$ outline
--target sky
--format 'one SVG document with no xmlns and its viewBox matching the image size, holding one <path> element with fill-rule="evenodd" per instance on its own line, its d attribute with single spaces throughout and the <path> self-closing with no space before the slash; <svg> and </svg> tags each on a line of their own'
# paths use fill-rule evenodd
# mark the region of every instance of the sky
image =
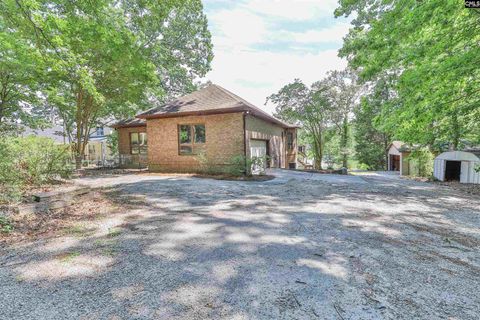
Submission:
<svg viewBox="0 0 480 320">
<path fill-rule="evenodd" d="M 333 18 L 337 0 L 204 0 L 204 10 L 207 16 L 212 37 L 214 56 L 212 70 L 206 75 L 207 79 L 235 93 L 250 102 L 270 113 L 274 112 L 274 106 L 270 104 L 265 106 L 266 97 L 278 91 L 281 87 L 298 78 L 308 85 L 323 78 L 328 71 L 344 69 L 346 65 L 346 61 L 338 57 L 338 50 L 342 45 L 342 40 L 349 28 L 349 21 L 342 18 Z"/>
</svg>

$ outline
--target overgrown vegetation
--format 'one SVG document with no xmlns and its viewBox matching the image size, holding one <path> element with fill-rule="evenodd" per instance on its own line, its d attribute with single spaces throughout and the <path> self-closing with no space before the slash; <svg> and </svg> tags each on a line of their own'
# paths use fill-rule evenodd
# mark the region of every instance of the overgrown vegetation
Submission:
<svg viewBox="0 0 480 320">
<path fill-rule="evenodd" d="M 50 182 L 55 179 L 60 178 L 68 178 L 72 171 L 70 152 L 67 146 L 55 144 L 52 139 L 41 137 L 30 136 L 28 137 L 9 137 L 0 141 L 0 202 L 8 202 L 14 200 L 18 200 L 21 195 L 22 188 L 28 185 L 38 185 Z"/>
<path fill-rule="evenodd" d="M 0 129 L 6 124 L 16 124 L 19 118 L 23 124 L 38 124 L 47 119 L 56 119 L 63 125 L 66 136 L 71 141 L 77 169 L 81 167 L 90 134 L 102 119 L 131 116 L 140 110 L 148 108 L 174 96 L 196 90 L 195 81 L 209 72 L 212 55 L 211 36 L 207 26 L 207 21 L 201 0 L 137 1 L 120 0 L 90 1 L 50 0 L 5 0 L 0 2 Z"/>
<path fill-rule="evenodd" d="M 427 148 L 415 148 L 408 157 L 410 164 L 411 170 L 410 175 L 421 177 L 431 178 L 433 175 L 433 162 L 434 156 L 431 151 Z"/>
<path fill-rule="evenodd" d="M 480 66 L 478 59 L 480 52 L 480 11 L 472 9 L 465 9 L 463 2 L 438 0 L 426 1 L 402 0 L 383 1 L 379 0 L 340 0 L 335 16 L 353 17 L 352 24 L 339 55 L 348 60 L 348 67 L 343 72 L 331 72 L 309 87 L 297 78 L 267 99 L 276 105 L 276 113 L 282 120 L 300 122 L 308 135 L 317 168 L 321 168 L 322 159 L 329 165 L 346 166 L 347 160 L 358 160 L 360 165 L 374 170 L 386 169 L 386 149 L 392 140 L 400 140 L 410 145 L 418 145 L 436 151 L 461 150 L 463 146 L 480 144 L 480 95 L 479 84 Z M 419 153 L 411 160 L 416 162 L 429 161 L 424 166 L 431 165 L 430 157 L 423 153 Z M 328 132 L 336 127 L 339 140 L 330 138 Z M 347 146 L 353 134 L 354 151 Z M 430 168 L 420 168 L 422 175 L 427 175 Z M 362 98 L 357 99 L 359 92 Z"/>
<path fill-rule="evenodd" d="M 255 156 L 247 158 L 243 155 L 238 155 L 234 156 L 230 159 L 226 165 L 222 166 L 217 164 L 206 156 L 206 152 L 200 152 L 197 156 L 197 160 L 199 161 L 200 165 L 201 172 L 210 175 L 220 174 L 224 174 L 236 177 L 245 176 L 250 176 L 254 173 L 264 174 L 263 169 L 269 160 L 269 156 L 259 157 Z"/>
</svg>

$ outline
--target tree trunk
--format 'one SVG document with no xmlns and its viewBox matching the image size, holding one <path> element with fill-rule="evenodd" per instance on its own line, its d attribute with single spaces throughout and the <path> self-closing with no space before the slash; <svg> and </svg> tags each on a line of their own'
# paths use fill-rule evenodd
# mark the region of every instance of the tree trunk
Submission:
<svg viewBox="0 0 480 320">
<path fill-rule="evenodd" d="M 75 154 L 75 164 L 76 170 L 80 170 L 82 167 L 82 156 L 80 155 Z"/>
<path fill-rule="evenodd" d="M 341 141 L 342 162 L 342 167 L 347 168 L 348 164 L 348 155 L 347 151 L 348 139 L 348 119 L 346 115 L 343 120 L 342 128 Z"/>
<path fill-rule="evenodd" d="M 318 132 L 312 132 L 312 133 L 314 140 L 314 158 L 315 169 L 320 170 L 322 170 L 323 150 L 322 137 L 322 133 L 319 129 Z"/>
</svg>

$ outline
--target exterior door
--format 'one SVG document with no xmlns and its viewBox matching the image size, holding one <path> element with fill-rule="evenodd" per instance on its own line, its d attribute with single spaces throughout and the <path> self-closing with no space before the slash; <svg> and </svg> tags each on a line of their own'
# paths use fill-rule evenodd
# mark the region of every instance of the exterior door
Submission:
<svg viewBox="0 0 480 320">
<path fill-rule="evenodd" d="M 390 155 L 390 171 L 400 171 L 400 156 L 398 155 Z"/>
</svg>

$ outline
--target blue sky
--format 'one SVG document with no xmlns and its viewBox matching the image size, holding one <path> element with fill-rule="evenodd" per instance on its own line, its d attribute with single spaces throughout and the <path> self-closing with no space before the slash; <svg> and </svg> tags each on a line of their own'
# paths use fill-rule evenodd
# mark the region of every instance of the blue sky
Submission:
<svg viewBox="0 0 480 320">
<path fill-rule="evenodd" d="M 347 62 L 337 57 L 337 53 L 349 28 L 349 21 L 343 19 L 335 19 L 333 15 L 337 0 L 203 0 L 204 7 L 209 23 L 209 28 L 212 33 L 215 57 L 212 63 L 212 70 L 206 78 L 232 91 L 269 112 L 273 112 L 273 105 L 264 106 L 266 97 L 277 91 L 284 85 L 298 77 L 308 84 L 321 79 L 330 70 L 344 69 Z"/>
</svg>

